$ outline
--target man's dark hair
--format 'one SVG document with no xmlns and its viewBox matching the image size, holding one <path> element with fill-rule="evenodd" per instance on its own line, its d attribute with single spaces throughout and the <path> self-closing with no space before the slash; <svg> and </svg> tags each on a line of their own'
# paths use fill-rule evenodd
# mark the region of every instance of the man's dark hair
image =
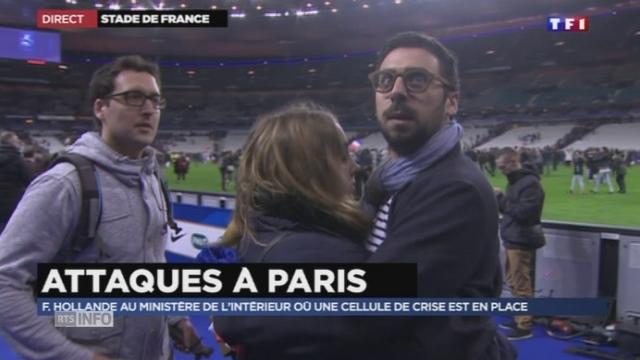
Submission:
<svg viewBox="0 0 640 360">
<path fill-rule="evenodd" d="M 94 72 L 89 87 L 89 97 L 90 105 L 92 109 L 96 99 L 103 98 L 113 92 L 114 88 L 114 79 L 123 71 L 127 70 L 150 73 L 156 80 L 160 88 L 161 86 L 160 71 L 158 65 L 152 62 L 146 60 L 140 56 L 134 55 L 129 55 L 116 58 L 114 62 L 104 65 Z M 93 119 L 98 130 L 101 130 L 101 122 L 97 119 Z"/>
<path fill-rule="evenodd" d="M 438 59 L 441 75 L 452 86 L 454 91 L 460 90 L 460 83 L 458 69 L 458 61 L 454 54 L 439 41 L 435 38 L 418 32 L 404 32 L 394 36 L 387 41 L 379 52 L 376 69 L 379 69 L 382 63 L 389 53 L 398 48 L 418 48 L 423 49 L 433 55 Z"/>
<path fill-rule="evenodd" d="M 508 147 L 501 149 L 498 153 L 497 159 L 498 158 L 505 158 L 509 160 L 510 161 L 521 161 L 521 154 L 516 150 L 510 147 Z M 523 152 L 523 154 L 525 153 L 527 152 Z"/>
</svg>

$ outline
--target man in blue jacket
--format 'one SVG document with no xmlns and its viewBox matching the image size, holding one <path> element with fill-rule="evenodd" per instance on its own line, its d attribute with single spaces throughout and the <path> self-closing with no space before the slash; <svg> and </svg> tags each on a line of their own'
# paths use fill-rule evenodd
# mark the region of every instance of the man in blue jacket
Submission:
<svg viewBox="0 0 640 360">
<path fill-rule="evenodd" d="M 498 297 L 501 291 L 501 274 L 499 262 L 498 209 L 492 189 L 481 170 L 461 152 L 462 127 L 453 119 L 458 107 L 460 89 L 456 59 L 437 39 L 417 33 L 410 32 L 397 35 L 388 41 L 379 54 L 377 69 L 369 77 L 375 93 L 376 113 L 382 133 L 388 143 L 391 159 L 375 171 L 367 187 L 366 201 L 369 209 L 375 216 L 375 227 L 366 245 L 371 253 L 370 261 L 417 263 L 419 297 L 434 298 Z M 431 359 L 511 359 L 515 357 L 514 349 L 497 331 L 492 318 L 483 316 L 471 317 L 452 316 L 442 317 L 388 319 L 385 323 L 386 345 L 398 355 L 392 358 Z"/>
<path fill-rule="evenodd" d="M 499 209 L 503 216 L 500 226 L 500 234 L 505 247 L 507 256 L 506 269 L 506 279 L 514 297 L 533 298 L 533 274 L 532 269 L 535 265 L 535 250 L 545 245 L 545 240 L 541 225 L 541 217 L 545 194 L 540 182 L 540 178 L 537 172 L 522 166 L 520 162 L 518 152 L 511 148 L 507 148 L 502 150 L 497 160 L 497 165 L 500 171 L 507 176 L 508 183 L 505 195 L 499 188 L 495 189 L 499 205 Z M 506 336 L 511 340 L 518 340 L 532 337 L 532 316 L 516 316 L 514 321 L 500 326 L 511 330 Z"/>
</svg>

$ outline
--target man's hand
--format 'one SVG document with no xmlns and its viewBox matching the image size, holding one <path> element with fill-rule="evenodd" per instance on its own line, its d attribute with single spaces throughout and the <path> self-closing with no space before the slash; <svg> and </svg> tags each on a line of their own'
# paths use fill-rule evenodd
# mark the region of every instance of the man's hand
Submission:
<svg viewBox="0 0 640 360">
<path fill-rule="evenodd" d="M 502 189 L 498 187 L 495 187 L 493 188 L 495 195 L 502 195 L 503 193 Z"/>
<path fill-rule="evenodd" d="M 201 341 L 196 330 L 188 319 L 185 319 L 178 322 L 177 326 L 181 333 L 181 337 L 178 339 L 174 339 L 175 345 L 178 350 L 189 353 L 193 351 L 194 346 L 198 345 Z"/>
</svg>

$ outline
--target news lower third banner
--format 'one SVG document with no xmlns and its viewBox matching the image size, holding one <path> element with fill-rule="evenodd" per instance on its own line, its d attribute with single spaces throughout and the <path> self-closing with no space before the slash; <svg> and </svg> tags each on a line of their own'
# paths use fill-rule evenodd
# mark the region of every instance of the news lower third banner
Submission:
<svg viewBox="0 0 640 360">
<path fill-rule="evenodd" d="M 417 298 L 417 264 L 384 263 L 370 264 L 309 263 L 261 264 L 38 264 L 36 287 L 38 314 L 54 316 L 56 326 L 112 326 L 114 316 L 195 315 L 232 316 L 470 316 L 504 314 L 509 315 L 554 315 L 559 316 L 606 315 L 610 309 L 607 300 L 594 298 L 582 299 L 540 298 L 528 299 L 506 298 Z"/>
<path fill-rule="evenodd" d="M 609 310 L 608 300 L 596 298 L 538 298 L 528 299 L 506 298 L 453 298 L 449 299 L 437 298 L 337 298 L 331 299 L 309 298 L 246 298 L 242 299 L 198 298 L 164 298 L 160 299 L 146 298 L 93 298 L 87 299 L 65 298 L 37 298 L 38 315 L 64 316 L 68 319 L 83 314 L 107 314 L 112 317 L 117 316 L 191 315 L 222 316 L 461 316 L 504 315 L 573 316 L 598 316 L 607 315 Z"/>
</svg>

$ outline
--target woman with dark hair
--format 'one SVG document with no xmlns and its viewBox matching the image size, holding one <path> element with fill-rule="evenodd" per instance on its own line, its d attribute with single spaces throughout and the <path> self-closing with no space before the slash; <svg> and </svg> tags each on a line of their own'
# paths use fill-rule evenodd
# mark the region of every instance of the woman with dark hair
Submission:
<svg viewBox="0 0 640 360">
<path fill-rule="evenodd" d="M 298 103 L 260 118 L 250 133 L 238 169 L 236 207 L 232 221 L 224 236 L 224 242 L 237 246 L 240 262 L 291 263 L 313 262 L 318 263 L 352 263 L 365 261 L 366 253 L 364 242 L 370 230 L 370 221 L 353 196 L 353 175 L 358 168 L 349 155 L 346 136 L 333 113 L 312 103 Z M 236 351 L 238 359 L 322 359 L 344 357 L 349 352 L 359 348 L 349 337 L 353 332 L 346 320 L 330 317 L 223 317 L 214 319 L 215 331 Z"/>
</svg>

